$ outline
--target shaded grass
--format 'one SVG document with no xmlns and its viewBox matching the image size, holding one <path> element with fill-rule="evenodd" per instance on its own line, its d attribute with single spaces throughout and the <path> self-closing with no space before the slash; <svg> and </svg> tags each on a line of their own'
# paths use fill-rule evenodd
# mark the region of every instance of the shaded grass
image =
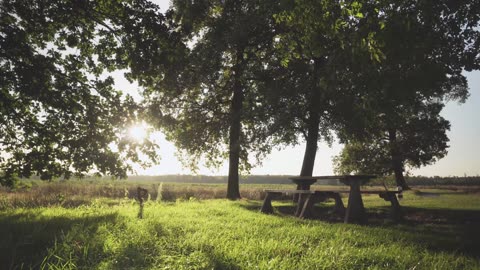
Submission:
<svg viewBox="0 0 480 270">
<path fill-rule="evenodd" d="M 0 234 L 4 240 L 0 242 L 0 265 L 16 268 L 42 268 L 123 269 L 127 268 L 142 269 L 480 269 L 479 254 L 478 228 L 480 224 L 480 197 L 475 195 L 453 194 L 436 197 L 421 197 L 410 191 L 401 202 L 404 207 L 406 218 L 402 224 L 392 224 L 385 219 L 389 204 L 375 196 L 365 196 L 364 200 L 370 220 L 370 226 L 343 224 L 325 215 L 331 204 L 317 206 L 318 220 L 299 220 L 289 215 L 289 209 L 293 208 L 291 202 L 275 202 L 276 215 L 266 215 L 259 213 L 260 201 L 244 200 L 234 202 L 225 200 L 179 200 L 175 202 L 146 202 L 143 219 L 137 219 L 138 204 L 131 200 L 93 199 L 90 204 L 72 208 L 65 208 L 60 206 L 10 209 L 0 212 Z"/>
</svg>

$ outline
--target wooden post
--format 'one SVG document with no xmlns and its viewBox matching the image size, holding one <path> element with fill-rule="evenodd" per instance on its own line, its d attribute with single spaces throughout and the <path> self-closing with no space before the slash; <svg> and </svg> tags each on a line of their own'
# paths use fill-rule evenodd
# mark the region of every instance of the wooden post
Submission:
<svg viewBox="0 0 480 270">
<path fill-rule="evenodd" d="M 366 220 L 365 214 L 365 210 L 362 199 L 360 189 L 360 181 L 351 180 L 347 182 L 350 187 L 349 197 L 348 204 L 344 220 L 344 223 L 364 223 Z"/>
<path fill-rule="evenodd" d="M 268 214 L 272 214 L 273 212 L 273 208 L 271 202 L 272 193 L 267 192 L 267 193 L 264 200 L 263 204 L 260 210 L 260 212 Z"/>
<path fill-rule="evenodd" d="M 400 221 L 403 217 L 403 216 L 400 205 L 394 192 L 383 192 L 378 195 L 386 201 L 390 201 L 391 205 L 390 214 L 391 219 L 396 222 Z"/>
<path fill-rule="evenodd" d="M 144 202 L 144 198 L 146 199 L 148 195 L 148 191 L 146 189 L 139 187 L 137 189 L 137 198 L 139 202 L 140 206 L 138 216 L 139 219 L 141 219 L 143 218 Z"/>
<path fill-rule="evenodd" d="M 338 214 L 344 215 L 345 213 L 345 207 L 341 198 L 340 194 L 336 192 L 329 192 L 328 194 L 331 199 L 332 197 L 335 201 L 335 203 L 334 212 Z"/>
<path fill-rule="evenodd" d="M 299 217 L 301 213 L 306 199 L 305 198 L 305 194 L 300 193 L 299 195 L 298 193 L 298 200 L 296 210 L 294 215 L 297 217 Z"/>
</svg>

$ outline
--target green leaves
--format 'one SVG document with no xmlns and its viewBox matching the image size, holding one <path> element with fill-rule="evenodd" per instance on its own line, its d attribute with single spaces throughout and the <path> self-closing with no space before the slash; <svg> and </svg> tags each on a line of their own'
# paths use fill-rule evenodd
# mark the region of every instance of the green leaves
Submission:
<svg viewBox="0 0 480 270">
<path fill-rule="evenodd" d="M 361 40 L 363 46 L 368 48 L 372 62 L 364 62 L 353 84 L 357 90 L 364 90 L 353 106 L 352 113 L 347 114 L 340 136 L 347 143 L 342 153 L 335 159 L 337 171 L 345 173 L 370 173 L 381 174 L 392 173 L 396 166 L 401 172 L 405 166 L 418 167 L 433 163 L 447 154 L 448 140 L 446 133 L 449 128 L 449 123 L 439 115 L 444 101 L 452 98 L 463 101 L 468 97 L 468 87 L 465 79 L 460 70 L 472 65 L 471 59 L 460 56 L 468 54 L 468 47 L 465 42 L 477 34 L 463 20 L 461 13 L 465 12 L 464 8 L 447 1 L 431 3 L 427 6 L 421 1 L 389 1 L 365 7 L 367 11 L 373 9 L 372 17 L 365 17 L 365 22 L 373 31 Z M 477 25 L 479 19 L 474 19 L 468 24 Z M 360 123 L 357 128 L 355 123 Z M 470 29 L 465 31 L 461 28 Z M 461 38 L 454 38 L 465 35 Z"/>
<path fill-rule="evenodd" d="M 105 72 L 126 67 L 124 59 L 131 58 L 137 50 L 124 50 L 122 46 L 133 43 L 133 36 L 140 39 L 142 32 L 131 28 L 136 26 L 133 22 L 143 13 L 142 22 L 155 21 L 160 26 L 164 20 L 149 2 L 121 3 L 116 1 L 74 2 L 53 1 L 46 5 L 24 1 L 2 1 L 0 11 L 0 53 L 1 57 L 0 104 L 0 150 L 5 157 L 0 164 L 4 180 L 15 174 L 23 178 L 37 173 L 43 180 L 92 172 L 124 177 L 130 168 L 127 161 L 138 159 L 138 149 L 154 160 L 156 146 L 151 144 L 129 146 L 128 150 L 117 153 L 110 150 L 110 145 L 119 143 L 124 123 L 138 120 L 135 113 L 138 109 L 113 88 L 114 82 L 111 77 L 105 76 Z M 159 31 L 167 32 L 167 28 L 158 27 Z M 122 36 L 124 44 L 119 44 Z"/>
</svg>

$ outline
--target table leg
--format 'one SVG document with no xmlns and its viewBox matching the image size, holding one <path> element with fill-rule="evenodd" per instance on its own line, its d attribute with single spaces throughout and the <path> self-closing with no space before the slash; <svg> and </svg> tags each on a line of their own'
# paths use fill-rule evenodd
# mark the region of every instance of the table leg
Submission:
<svg viewBox="0 0 480 270">
<path fill-rule="evenodd" d="M 273 213 L 273 208 L 271 203 L 271 199 L 273 195 L 271 193 L 267 193 L 262 206 L 260 210 L 263 213 L 269 214 Z"/>
<path fill-rule="evenodd" d="M 365 223 L 365 210 L 362 199 L 360 189 L 360 182 L 356 181 L 349 181 L 350 188 L 348 204 L 344 220 L 344 223 Z"/>
</svg>

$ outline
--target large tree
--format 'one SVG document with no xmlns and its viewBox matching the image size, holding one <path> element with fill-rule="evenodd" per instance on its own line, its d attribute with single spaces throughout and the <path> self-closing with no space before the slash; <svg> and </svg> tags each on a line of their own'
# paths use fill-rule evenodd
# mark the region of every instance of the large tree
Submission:
<svg viewBox="0 0 480 270">
<path fill-rule="evenodd" d="M 343 174 L 358 174 L 395 175 L 397 185 L 401 186 L 405 189 L 409 188 L 403 177 L 403 172 L 406 166 L 413 168 L 417 168 L 431 164 L 442 158 L 447 154 L 448 142 L 449 140 L 446 133 L 450 127 L 449 122 L 439 115 L 443 105 L 442 103 L 434 102 L 426 104 L 420 104 L 416 106 L 411 106 L 410 110 L 403 111 L 402 118 L 396 118 L 396 132 L 389 132 L 386 126 L 380 126 L 386 122 L 380 119 L 376 126 L 376 132 L 371 132 L 368 137 L 363 139 L 349 140 L 344 147 L 339 155 L 334 158 L 334 165 L 336 173 Z"/>
<path fill-rule="evenodd" d="M 445 100 L 455 100 L 464 101 L 468 95 L 467 81 L 462 72 L 466 69 L 478 68 L 478 60 L 479 34 L 475 27 L 478 23 L 478 2 L 460 4 L 456 1 L 440 1 L 426 5 L 424 1 L 394 1 L 374 5 L 380 12 L 376 24 L 383 25 L 376 35 L 376 40 L 382 47 L 383 59 L 377 63 L 367 61 L 352 85 L 365 89 L 364 94 L 354 99 L 352 110 L 344 116 L 346 122 L 339 137 L 348 145 L 336 162 L 343 162 L 344 173 L 352 170 L 352 165 L 358 164 L 354 171 L 364 171 L 369 163 L 372 172 L 379 164 L 385 164 L 385 153 L 389 158 L 388 165 L 384 165 L 384 171 L 394 172 L 398 186 L 408 188 L 403 176 L 405 162 L 416 167 L 430 163 L 446 155 L 447 140 L 445 133 L 449 125 L 439 114 Z M 364 148 L 362 154 L 359 146 Z M 356 121 L 355 125 L 347 124 Z"/>
<path fill-rule="evenodd" d="M 282 24 L 282 32 L 277 34 L 276 54 L 279 61 L 276 65 L 270 65 L 272 80 L 272 93 L 270 103 L 278 105 L 274 108 L 279 109 L 274 120 L 278 122 L 274 127 L 281 127 L 279 136 L 282 142 L 294 144 L 302 137 L 307 141 L 300 176 L 312 176 L 319 140 L 332 141 L 332 132 L 338 125 L 336 115 L 340 115 L 342 110 L 349 106 L 342 102 L 344 96 L 359 93 L 351 93 L 348 77 L 355 74 L 354 69 L 358 66 L 356 62 L 357 55 L 371 57 L 378 60 L 378 51 L 375 45 L 374 36 L 374 28 L 365 29 L 361 24 L 361 20 L 365 15 L 361 12 L 362 5 L 357 1 L 298 1 L 292 2 L 280 13 L 275 16 L 278 23 Z"/>
<path fill-rule="evenodd" d="M 131 168 L 127 160 L 139 162 L 138 151 L 142 151 L 154 160 L 156 156 L 154 144 L 129 142 L 123 135 L 128 125 L 138 120 L 138 107 L 130 97 L 125 97 L 120 90 L 114 89 L 114 82 L 107 72 L 122 68 L 129 68 L 133 71 L 143 70 L 141 58 L 142 51 L 150 49 L 141 40 L 154 30 L 157 39 L 170 40 L 171 33 L 157 7 L 146 1 L 87 1 L 15 1 L 7 0 L 0 3 L 0 165 L 2 184 L 12 184 L 14 176 L 27 177 L 35 174 L 46 180 L 61 176 L 68 178 L 73 174 L 82 175 L 87 172 L 124 177 Z"/>
<path fill-rule="evenodd" d="M 190 50 L 175 83 L 166 86 L 162 89 L 151 87 L 147 90 L 147 99 L 151 110 L 152 122 L 156 122 L 166 134 L 168 139 L 174 142 L 179 149 L 185 153 L 184 159 L 190 167 L 195 167 L 203 158 L 208 166 L 219 166 L 227 157 L 229 161 L 227 196 L 230 200 L 240 198 L 239 185 L 239 171 L 251 168 L 251 158 L 256 157 L 259 161 L 272 147 L 265 125 L 268 114 L 264 113 L 264 102 L 260 99 L 258 81 L 264 67 L 274 35 L 274 21 L 272 15 L 278 5 L 275 1 L 232 0 L 222 1 L 173 1 L 173 5 L 179 27 L 185 36 L 185 41 L 190 43 Z"/>
</svg>

